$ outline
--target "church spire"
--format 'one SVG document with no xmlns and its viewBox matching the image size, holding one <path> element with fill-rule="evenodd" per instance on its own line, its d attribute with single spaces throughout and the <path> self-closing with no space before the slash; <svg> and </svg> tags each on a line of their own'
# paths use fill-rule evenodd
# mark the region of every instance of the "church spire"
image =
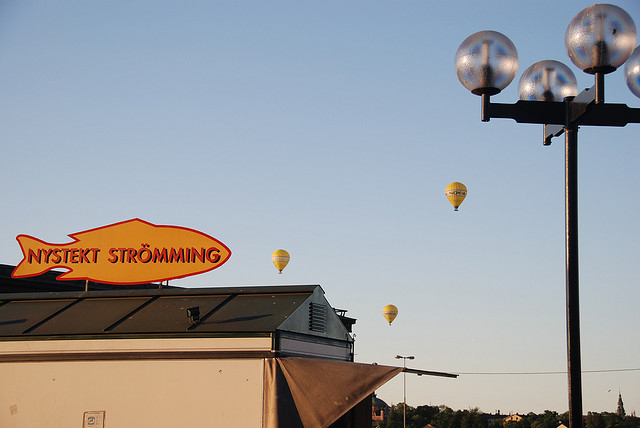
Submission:
<svg viewBox="0 0 640 428">
<path fill-rule="evenodd" d="M 625 416 L 625 412 L 622 399 L 621 397 L 621 393 L 619 392 L 618 402 L 617 407 L 616 414 L 621 417 L 623 417 Z"/>
</svg>

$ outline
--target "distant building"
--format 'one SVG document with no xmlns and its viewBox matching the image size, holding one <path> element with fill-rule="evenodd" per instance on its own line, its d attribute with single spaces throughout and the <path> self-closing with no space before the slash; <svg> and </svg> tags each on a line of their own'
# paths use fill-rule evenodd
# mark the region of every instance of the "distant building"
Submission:
<svg viewBox="0 0 640 428">
<path fill-rule="evenodd" d="M 505 424 L 512 421 L 517 422 L 518 422 L 522 421 L 523 417 L 517 414 L 513 414 L 503 419 L 503 424 Z"/>
<path fill-rule="evenodd" d="M 373 393 L 372 402 L 372 420 L 376 426 L 380 426 L 378 422 L 382 422 L 386 420 L 388 416 L 390 408 L 386 402 L 377 397 L 375 393 Z"/>
<path fill-rule="evenodd" d="M 484 415 L 487 421 L 488 426 L 492 426 L 496 424 L 504 422 L 503 421 L 504 415 L 501 415 L 499 410 L 494 414 L 489 414 L 485 413 Z"/>
<path fill-rule="evenodd" d="M 623 402 L 621 397 L 621 393 L 619 392 L 618 402 L 617 406 L 616 413 L 619 417 L 625 417 L 626 414 L 624 408 Z"/>
</svg>

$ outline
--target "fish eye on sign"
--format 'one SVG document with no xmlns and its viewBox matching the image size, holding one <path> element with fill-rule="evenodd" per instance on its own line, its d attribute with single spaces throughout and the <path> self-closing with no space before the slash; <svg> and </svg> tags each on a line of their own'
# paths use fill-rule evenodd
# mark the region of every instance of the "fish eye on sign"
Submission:
<svg viewBox="0 0 640 428">
<path fill-rule="evenodd" d="M 90 280 L 96 282 L 114 284 L 140 284 L 175 279 L 207 272 L 222 266 L 231 257 L 231 251 L 226 245 L 211 236 L 195 230 L 177 226 L 156 225 L 136 218 L 110 225 L 68 235 L 74 241 L 66 244 L 48 243 L 28 235 L 20 235 L 16 237 L 24 257 L 12 273 L 12 277 L 19 278 L 39 275 L 55 268 L 63 268 L 69 270 L 58 276 L 58 280 Z"/>
</svg>

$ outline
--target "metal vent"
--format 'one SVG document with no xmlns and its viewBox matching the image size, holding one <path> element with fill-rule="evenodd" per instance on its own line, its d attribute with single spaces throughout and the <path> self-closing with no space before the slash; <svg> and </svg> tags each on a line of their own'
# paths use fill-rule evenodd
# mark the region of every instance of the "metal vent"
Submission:
<svg viewBox="0 0 640 428">
<path fill-rule="evenodd" d="M 326 332 L 327 330 L 326 324 L 327 312 L 327 305 L 321 304 L 311 302 L 309 305 L 309 330 L 317 332 Z"/>
</svg>

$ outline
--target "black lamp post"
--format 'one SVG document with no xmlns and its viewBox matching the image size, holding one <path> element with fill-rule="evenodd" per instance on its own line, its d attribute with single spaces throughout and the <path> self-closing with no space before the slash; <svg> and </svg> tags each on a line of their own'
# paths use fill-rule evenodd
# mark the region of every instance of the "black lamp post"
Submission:
<svg viewBox="0 0 640 428">
<path fill-rule="evenodd" d="M 640 46 L 634 49 L 637 40 L 635 24 L 628 14 L 618 6 L 599 4 L 585 9 L 573 18 L 565 34 L 566 49 L 571 61 L 585 72 L 595 76 L 595 85 L 577 95 L 576 78 L 568 67 L 558 61 L 541 61 L 528 68 L 521 77 L 519 84 L 520 100 L 513 104 L 491 103 L 490 96 L 497 94 L 513 80 L 519 67 L 516 48 L 508 38 L 498 32 L 482 31 L 471 35 L 460 45 L 455 58 L 457 75 L 462 84 L 473 93 L 482 97 L 481 121 L 488 121 L 492 118 L 510 118 L 519 123 L 535 123 L 544 125 L 544 145 L 550 145 L 553 137 L 565 134 L 565 210 L 567 345 L 569 410 L 569 428 L 583 428 L 580 345 L 578 263 L 577 133 L 579 126 L 624 126 L 629 123 L 640 123 L 640 109 L 629 107 L 623 104 L 609 104 L 604 101 L 604 75 L 612 72 L 625 63 L 625 75 L 629 89 L 640 98 Z"/>
</svg>

